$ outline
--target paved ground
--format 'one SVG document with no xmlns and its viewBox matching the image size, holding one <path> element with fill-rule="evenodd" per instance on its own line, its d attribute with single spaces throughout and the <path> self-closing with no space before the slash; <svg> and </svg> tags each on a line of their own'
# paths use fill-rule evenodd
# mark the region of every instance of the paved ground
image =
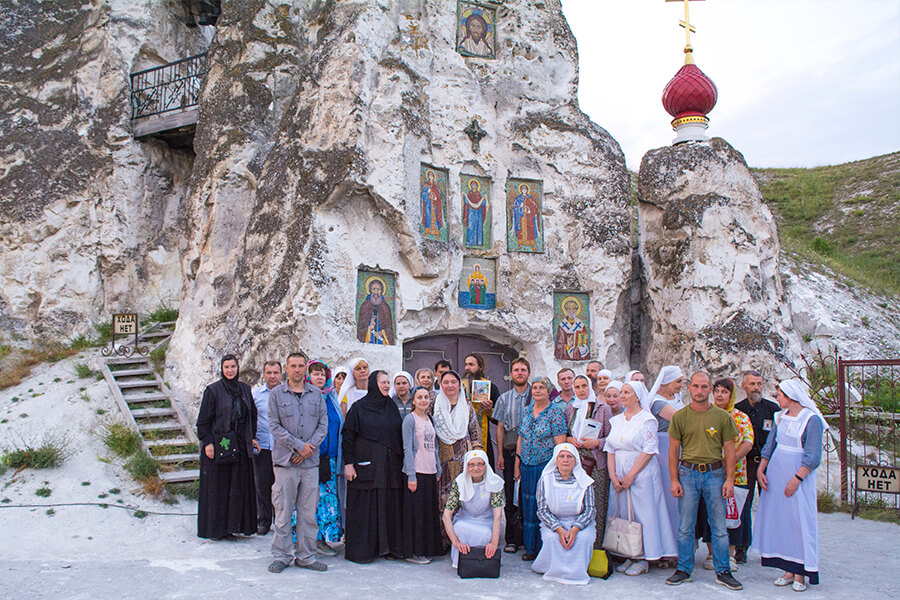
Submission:
<svg viewBox="0 0 900 600">
<path fill-rule="evenodd" d="M 90 507 L 56 508 L 54 536 L 42 531 L 42 540 L 28 535 L 19 540 L 4 534 L 0 543 L 0 599 L 98 599 L 297 598 L 299 594 L 315 593 L 314 597 L 347 598 L 364 594 L 369 599 L 428 598 L 488 598 L 492 599 L 555 598 L 661 598 L 794 598 L 791 588 L 775 588 L 771 582 L 780 572 L 759 566 L 758 555 L 751 554 L 751 562 L 735 574 L 746 589 L 735 593 L 715 584 L 712 572 L 695 569 L 695 582 L 675 588 L 663 584 L 668 572 L 654 570 L 636 579 L 619 575 L 578 588 L 543 582 L 518 556 L 507 556 L 500 580 L 459 580 L 451 570 L 446 557 L 424 567 L 390 560 L 359 567 L 340 558 L 327 559 L 328 573 L 313 573 L 293 567 L 279 576 L 267 573 L 271 535 L 228 542 L 209 542 L 195 538 L 193 517 L 151 516 L 143 520 L 129 519 L 129 537 L 120 544 L 111 543 L 120 532 L 104 532 L 103 527 L 119 527 L 118 518 L 100 522 L 90 539 L 78 533 L 74 539 L 68 530 L 79 530 L 79 519 L 89 519 L 98 509 Z M 900 598 L 900 526 L 850 519 L 848 515 L 820 515 L 822 585 L 810 588 L 801 598 L 853 599 Z M 5 531 L 16 513 L 28 513 L 26 521 L 44 512 L 10 508 L 0 511 L 0 531 Z M 700 550 L 697 559 L 705 557 L 705 550 Z"/>
</svg>

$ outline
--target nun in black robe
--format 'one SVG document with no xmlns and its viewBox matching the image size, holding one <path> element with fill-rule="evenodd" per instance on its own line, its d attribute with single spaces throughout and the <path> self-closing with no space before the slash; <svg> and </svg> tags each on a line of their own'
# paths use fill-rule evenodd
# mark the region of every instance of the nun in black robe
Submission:
<svg viewBox="0 0 900 600">
<path fill-rule="evenodd" d="M 226 378 L 222 367 L 227 360 L 237 362 L 235 355 L 225 355 L 220 364 L 220 380 L 206 387 L 202 399 L 197 421 L 197 432 L 200 444 L 200 468 L 198 514 L 198 536 L 202 538 L 220 539 L 234 533 L 253 534 L 257 529 L 257 513 L 254 474 L 252 462 L 253 446 L 256 437 L 257 411 L 249 386 L 238 380 L 238 373 L 231 379 Z M 218 464 L 206 455 L 206 447 L 214 445 L 216 436 L 234 431 L 238 449 L 238 461 L 232 464 Z"/>
<path fill-rule="evenodd" d="M 345 465 L 352 465 L 357 476 L 347 483 L 345 550 L 345 559 L 359 563 L 370 562 L 381 556 L 403 557 L 402 544 L 402 494 L 405 486 L 402 471 L 403 456 L 402 439 L 402 420 L 394 401 L 378 388 L 378 376 L 387 378 L 385 371 L 375 371 L 369 377 L 367 395 L 354 403 L 348 412 L 342 432 L 342 449 Z"/>
</svg>

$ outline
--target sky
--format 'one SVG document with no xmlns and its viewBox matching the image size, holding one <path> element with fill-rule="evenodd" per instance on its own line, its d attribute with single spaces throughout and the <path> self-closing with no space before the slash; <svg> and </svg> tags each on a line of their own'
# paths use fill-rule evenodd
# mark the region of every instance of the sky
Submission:
<svg viewBox="0 0 900 600">
<path fill-rule="evenodd" d="M 723 138 L 743 154 L 751 167 L 807 167 L 844 163 L 900 150 L 900 0 L 707 0 L 690 2 L 690 20 L 697 30 L 692 36 L 695 63 L 718 87 L 718 103 L 710 113 L 708 135 Z M 582 110 L 620 142 L 630 169 L 637 171 L 647 150 L 671 144 L 675 134 L 661 102 L 662 89 L 684 63 L 683 3 L 658 0 L 562 0 L 564 12 L 578 43 L 580 70 L 579 102 Z"/>
</svg>

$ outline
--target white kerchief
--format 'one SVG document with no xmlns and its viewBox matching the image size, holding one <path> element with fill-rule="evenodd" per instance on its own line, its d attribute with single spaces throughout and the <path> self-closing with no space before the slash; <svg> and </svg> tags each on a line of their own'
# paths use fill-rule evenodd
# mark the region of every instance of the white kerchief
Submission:
<svg viewBox="0 0 900 600">
<path fill-rule="evenodd" d="M 478 449 L 469 451 L 464 455 L 463 470 L 455 479 L 460 495 L 460 501 L 465 502 L 471 500 L 474 495 L 474 483 L 468 472 L 468 463 L 475 458 L 479 458 L 483 460 L 485 465 L 485 473 L 482 481 L 484 482 L 486 491 L 490 493 L 495 493 L 504 490 L 504 480 L 494 472 L 491 466 L 486 453 L 483 450 Z"/>
<path fill-rule="evenodd" d="M 576 410 L 571 429 L 573 438 L 580 440 L 582 436 L 585 420 L 591 416 L 588 412 L 591 404 L 596 405 L 596 396 L 591 386 L 588 386 L 589 394 L 587 398 L 582 400 L 576 394 L 572 401 L 572 405 Z"/>
<path fill-rule="evenodd" d="M 363 357 L 357 357 L 349 360 L 347 370 L 348 374 L 342 386 L 338 395 L 338 404 L 346 403 L 348 412 L 353 403 L 367 393 L 367 389 L 360 390 L 355 386 L 354 369 L 361 362 L 367 362 Z"/>
<path fill-rule="evenodd" d="M 828 430 L 829 426 L 825 420 L 819 408 L 811 398 L 808 392 L 808 386 L 801 380 L 797 378 L 793 378 L 780 382 L 779 387 L 784 394 L 805 408 L 809 409 L 815 413 L 823 423 L 824 431 Z"/>
<path fill-rule="evenodd" d="M 661 386 L 668 384 L 684 376 L 684 374 L 678 366 L 670 365 L 665 365 L 660 371 L 653 385 L 648 394 L 648 402 L 652 403 L 652 401 L 656 396 Z M 680 396 L 676 395 L 676 399 L 680 402 Z M 642 407 L 645 405 L 642 401 Z M 645 408 L 649 409 L 649 405 Z"/>
<path fill-rule="evenodd" d="M 433 418 L 436 435 L 443 443 L 450 445 L 466 436 L 469 423 L 469 406 L 464 391 L 460 389 L 456 406 L 452 408 L 448 398 L 442 389 L 435 399 Z"/>
<path fill-rule="evenodd" d="M 625 384 L 626 383 L 630 381 L 632 376 L 637 373 L 641 372 L 637 370 L 631 370 L 629 371 L 628 371 L 624 379 Z"/>
<path fill-rule="evenodd" d="M 652 398 L 643 382 L 635 381 L 631 381 L 623 383 L 622 387 L 626 386 L 626 385 L 630 387 L 638 398 L 640 402 L 641 409 L 644 410 L 649 411 L 652 403 Z"/>
<path fill-rule="evenodd" d="M 398 377 L 402 376 L 407 379 L 410 385 L 410 389 L 414 388 L 413 382 L 414 380 L 410 373 L 401 370 L 395 374 L 391 379 L 391 387 L 388 395 L 393 398 L 397 394 L 395 386 L 395 381 Z"/>
</svg>

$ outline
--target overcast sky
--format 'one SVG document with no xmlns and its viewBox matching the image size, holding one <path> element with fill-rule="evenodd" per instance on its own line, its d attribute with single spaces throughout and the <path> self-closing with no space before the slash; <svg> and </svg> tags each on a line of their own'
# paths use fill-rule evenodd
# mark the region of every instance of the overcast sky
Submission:
<svg viewBox="0 0 900 600">
<path fill-rule="evenodd" d="M 755 167 L 815 166 L 840 163 L 900 151 L 900 0 L 707 0 L 691 2 L 690 20 L 697 30 L 692 36 L 695 62 L 718 86 L 718 103 L 710 114 L 709 135 L 725 138 Z M 645 151 L 672 143 L 671 118 L 661 106 L 662 89 L 683 64 L 684 30 L 677 24 L 684 16 L 683 3 L 658 0 L 562 0 L 564 11 L 578 42 L 580 62 L 579 104 L 591 119 L 609 131 L 623 148 L 629 168 L 637 170 Z"/>
</svg>

